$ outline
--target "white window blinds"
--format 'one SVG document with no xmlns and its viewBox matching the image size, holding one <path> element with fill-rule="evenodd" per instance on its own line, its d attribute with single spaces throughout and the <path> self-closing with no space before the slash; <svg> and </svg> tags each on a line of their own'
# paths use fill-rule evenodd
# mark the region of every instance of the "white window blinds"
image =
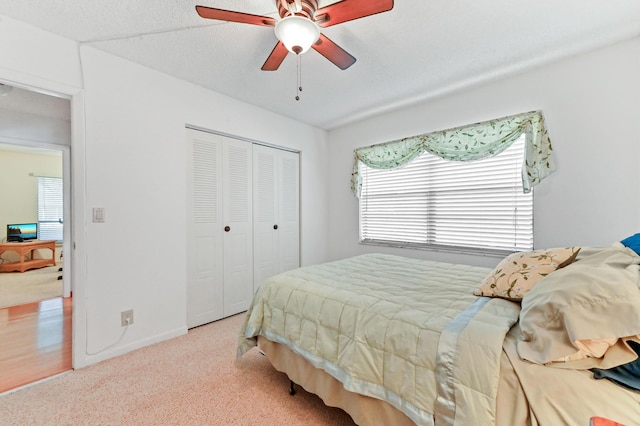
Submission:
<svg viewBox="0 0 640 426">
<path fill-rule="evenodd" d="M 477 161 L 463 162 L 449 161 L 428 153 L 424 153 L 404 166 L 396 169 L 374 169 L 361 164 L 362 188 L 360 203 L 360 238 L 362 242 L 395 246 L 446 249 L 476 252 L 494 251 L 498 253 L 529 250 L 533 249 L 533 193 L 522 193 L 522 170 L 525 137 L 521 136 L 513 145 L 497 156 Z"/>
<path fill-rule="evenodd" d="M 63 181 L 61 178 L 47 177 L 38 177 L 38 239 L 43 240 L 50 240 L 63 241 Z"/>
</svg>

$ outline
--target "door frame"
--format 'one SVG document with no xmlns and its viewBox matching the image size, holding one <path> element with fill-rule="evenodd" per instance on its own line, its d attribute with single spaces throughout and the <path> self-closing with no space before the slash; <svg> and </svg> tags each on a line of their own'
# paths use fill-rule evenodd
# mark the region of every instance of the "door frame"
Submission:
<svg viewBox="0 0 640 426">
<path fill-rule="evenodd" d="M 36 76 L 32 74 L 0 67 L 0 83 L 48 95 L 69 99 L 71 111 L 70 117 L 71 137 L 70 144 L 63 153 L 63 176 L 64 182 L 63 193 L 68 201 L 65 205 L 65 220 L 63 249 L 65 258 L 65 270 L 63 275 L 68 281 L 69 292 L 73 291 L 72 306 L 72 369 L 87 366 L 86 344 L 87 340 L 86 313 L 86 260 L 77 252 L 76 247 L 85 247 L 86 237 L 86 227 L 80 225 L 86 222 L 85 165 L 85 99 L 83 89 Z M 65 145 L 45 144 L 52 145 L 57 149 L 63 149 Z M 28 141 L 20 141 L 21 146 Z"/>
</svg>

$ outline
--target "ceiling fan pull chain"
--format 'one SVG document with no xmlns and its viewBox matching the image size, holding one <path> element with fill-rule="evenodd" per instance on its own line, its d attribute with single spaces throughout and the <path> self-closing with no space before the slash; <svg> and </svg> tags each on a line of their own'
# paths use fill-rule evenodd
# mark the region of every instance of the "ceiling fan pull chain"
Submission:
<svg viewBox="0 0 640 426">
<path fill-rule="evenodd" d="M 298 101 L 300 100 L 300 92 L 302 91 L 301 82 L 301 56 L 302 55 L 298 54 L 296 55 L 297 61 L 297 90 L 295 99 Z"/>
</svg>

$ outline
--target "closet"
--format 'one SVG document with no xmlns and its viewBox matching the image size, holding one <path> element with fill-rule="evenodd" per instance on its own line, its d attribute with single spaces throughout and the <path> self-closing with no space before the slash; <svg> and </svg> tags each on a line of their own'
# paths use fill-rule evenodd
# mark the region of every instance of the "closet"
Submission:
<svg viewBox="0 0 640 426">
<path fill-rule="evenodd" d="M 274 274 L 299 267 L 299 154 L 264 146 L 254 145 L 253 152 L 253 165 L 254 243 L 254 291 L 267 279 Z"/>
<path fill-rule="evenodd" d="M 187 272 L 187 324 L 190 328 L 223 318 L 246 310 L 262 280 L 276 273 L 299 266 L 299 154 L 264 146 L 226 136 L 191 129 L 187 129 L 188 159 L 190 163 L 188 181 Z"/>
</svg>

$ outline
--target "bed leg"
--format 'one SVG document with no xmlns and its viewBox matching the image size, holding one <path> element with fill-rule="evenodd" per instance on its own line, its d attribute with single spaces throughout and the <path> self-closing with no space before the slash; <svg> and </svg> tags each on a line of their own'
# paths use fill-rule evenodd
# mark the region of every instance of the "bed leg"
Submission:
<svg viewBox="0 0 640 426">
<path fill-rule="evenodd" d="M 295 385 L 293 381 L 290 380 L 290 390 L 289 392 L 291 396 L 292 394 L 292 396 L 296 394 L 296 389 L 295 391 L 294 385 Z"/>
</svg>

